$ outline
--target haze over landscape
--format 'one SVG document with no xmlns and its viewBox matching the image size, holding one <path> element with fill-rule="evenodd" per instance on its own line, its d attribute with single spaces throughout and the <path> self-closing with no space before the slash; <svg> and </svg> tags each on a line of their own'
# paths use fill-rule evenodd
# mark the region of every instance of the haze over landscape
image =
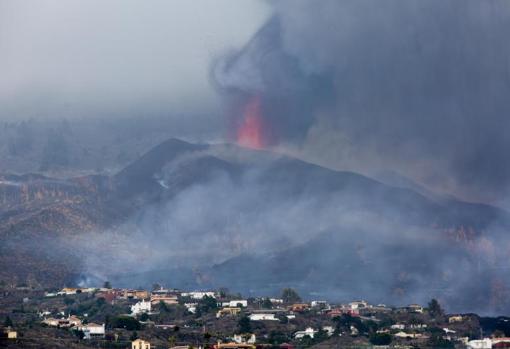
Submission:
<svg viewBox="0 0 510 349">
<path fill-rule="evenodd" d="M 275 295 L 284 287 L 294 287 L 305 298 L 318 297 L 334 301 L 363 298 L 375 303 L 403 305 L 437 298 L 448 311 L 501 315 L 510 312 L 510 163 L 508 159 L 510 118 L 510 4 L 505 0 L 408 0 L 152 1 L 41 1 L 37 7 L 28 1 L 0 1 L 0 279 L 7 282 L 60 286 L 67 285 L 95 286 L 110 281 L 122 287 L 147 287 L 156 282 L 179 288 L 214 289 L 225 287 L 250 296 Z"/>
</svg>

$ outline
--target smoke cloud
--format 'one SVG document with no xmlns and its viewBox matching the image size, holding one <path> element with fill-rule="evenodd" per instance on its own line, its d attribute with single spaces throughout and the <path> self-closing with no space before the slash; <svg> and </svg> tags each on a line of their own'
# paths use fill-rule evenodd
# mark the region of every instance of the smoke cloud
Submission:
<svg viewBox="0 0 510 349">
<path fill-rule="evenodd" d="M 510 172 L 506 155 L 510 140 L 505 131 L 508 127 L 510 80 L 510 49 L 506 43 L 510 25 L 510 7 L 506 1 L 452 1 L 358 0 L 307 2 L 282 0 L 274 4 L 274 15 L 244 48 L 214 66 L 213 75 L 220 91 L 224 93 L 233 110 L 233 119 L 239 115 L 237 107 L 248 95 L 260 95 L 272 142 L 295 147 L 294 152 L 310 160 L 343 169 L 353 169 L 371 174 L 385 168 L 395 170 L 441 191 L 450 192 L 467 199 L 497 202 L 506 196 Z"/>
</svg>

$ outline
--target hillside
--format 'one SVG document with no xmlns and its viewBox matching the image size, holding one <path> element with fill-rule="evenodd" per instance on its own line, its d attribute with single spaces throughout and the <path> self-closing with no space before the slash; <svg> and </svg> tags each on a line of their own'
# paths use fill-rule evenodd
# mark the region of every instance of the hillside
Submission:
<svg viewBox="0 0 510 349">
<path fill-rule="evenodd" d="M 177 288 L 182 283 L 206 287 L 231 285 L 240 290 L 273 290 L 291 284 L 307 293 L 336 298 L 361 296 L 375 299 L 411 300 L 435 294 L 458 308 L 469 307 L 466 300 L 454 301 L 454 294 L 468 282 L 470 275 L 479 275 L 488 286 L 501 281 L 501 276 L 494 272 L 500 251 L 494 241 L 509 228 L 510 217 L 506 212 L 488 205 L 462 202 L 449 197 L 427 196 L 408 188 L 394 187 L 355 173 L 336 171 L 266 151 L 255 151 L 228 145 L 193 144 L 171 139 L 157 146 L 113 176 L 88 176 L 63 180 L 34 175 L 0 177 L 0 235 L 4 243 L 1 248 L 2 279 L 14 282 L 31 282 L 49 285 L 107 278 L 135 286 L 165 279 L 173 280 Z M 486 287 L 484 292 L 473 291 L 470 297 L 487 297 L 494 307 L 504 306 L 490 294 L 492 287 Z"/>
</svg>

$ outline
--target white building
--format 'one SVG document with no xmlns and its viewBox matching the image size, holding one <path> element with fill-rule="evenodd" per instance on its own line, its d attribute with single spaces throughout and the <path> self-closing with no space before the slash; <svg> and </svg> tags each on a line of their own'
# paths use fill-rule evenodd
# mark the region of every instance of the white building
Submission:
<svg viewBox="0 0 510 349">
<path fill-rule="evenodd" d="M 190 297 L 190 298 L 199 300 L 202 299 L 207 296 L 208 297 L 216 298 L 215 297 L 215 292 L 209 291 L 194 291 L 192 292 L 187 292 L 181 293 L 181 296 L 184 297 Z"/>
<path fill-rule="evenodd" d="M 275 316 L 275 314 L 267 313 L 256 313 L 258 314 L 253 314 L 249 315 L 250 320 L 255 321 L 278 321 L 278 320 Z"/>
<path fill-rule="evenodd" d="M 247 307 L 248 305 L 248 301 L 246 300 L 233 300 L 229 301 L 227 306 L 230 307 Z"/>
<path fill-rule="evenodd" d="M 151 310 L 151 302 L 149 301 L 142 300 L 131 306 L 131 312 L 133 316 L 143 313 L 149 313 Z"/>
<path fill-rule="evenodd" d="M 391 325 L 390 329 L 391 327 L 391 329 L 400 330 L 404 330 L 406 328 L 405 324 L 401 324 L 397 323 L 398 324 Z"/>
<path fill-rule="evenodd" d="M 328 302 L 327 301 L 323 301 L 315 300 L 316 301 L 312 301 L 311 304 L 312 307 L 319 307 L 328 308 L 329 306 Z"/>
<path fill-rule="evenodd" d="M 336 329 L 332 326 L 325 326 L 321 329 L 326 332 L 328 336 L 332 336 L 334 334 L 335 330 Z"/>
<path fill-rule="evenodd" d="M 283 299 L 277 298 L 270 298 L 271 303 L 276 304 L 283 304 Z"/>
<path fill-rule="evenodd" d="M 472 340 L 467 343 L 467 348 L 470 349 L 491 349 L 492 347 L 492 340 L 489 338 L 485 338 L 481 340 Z"/>
<path fill-rule="evenodd" d="M 354 301 L 349 303 L 348 306 L 350 310 L 356 310 L 368 308 L 369 306 L 368 302 L 361 300 L 363 301 Z"/>
<path fill-rule="evenodd" d="M 256 338 L 255 334 L 244 334 L 246 335 L 240 334 L 234 334 L 233 338 L 232 338 L 234 342 L 240 344 L 244 343 L 251 344 L 255 344 L 256 342 Z"/>
<path fill-rule="evenodd" d="M 190 313 L 191 313 L 195 314 L 196 312 L 197 303 L 185 303 L 184 305 Z"/>
<path fill-rule="evenodd" d="M 310 327 L 308 327 L 303 331 L 297 331 L 294 335 L 295 338 L 297 339 L 301 339 L 305 337 L 305 336 L 309 336 L 310 338 L 314 338 L 314 335 L 319 331 L 317 331 Z"/>
<path fill-rule="evenodd" d="M 80 329 L 84 334 L 84 339 L 99 338 L 103 338 L 105 335 L 105 324 L 99 325 L 100 324 L 90 323 L 89 324 L 83 325 L 79 327 L 79 331 Z"/>
</svg>

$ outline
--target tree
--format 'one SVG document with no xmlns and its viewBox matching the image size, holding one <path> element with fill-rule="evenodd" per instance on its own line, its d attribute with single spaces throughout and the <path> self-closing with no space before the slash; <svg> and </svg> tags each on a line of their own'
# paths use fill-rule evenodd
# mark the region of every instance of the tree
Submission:
<svg viewBox="0 0 510 349">
<path fill-rule="evenodd" d="M 112 288 L 112 286 L 110 282 L 109 281 L 105 281 L 103 285 L 103 288 L 110 289 Z"/>
<path fill-rule="evenodd" d="M 10 317 L 8 316 L 7 316 L 4 322 L 4 327 L 12 327 L 13 325 L 13 323 Z"/>
<path fill-rule="evenodd" d="M 250 333 L 252 329 L 251 328 L 251 321 L 248 316 L 244 316 L 240 318 L 238 322 L 238 328 L 240 333 Z"/>
<path fill-rule="evenodd" d="M 428 345 L 433 348 L 454 348 L 454 343 L 449 340 L 445 339 L 440 335 L 434 334 L 432 334 L 428 341 Z"/>
<path fill-rule="evenodd" d="M 135 331 L 131 334 L 130 339 L 132 341 L 133 341 L 137 339 L 139 338 L 137 337 L 139 337 L 137 332 Z"/>
<path fill-rule="evenodd" d="M 148 320 L 149 319 L 149 315 L 146 313 L 142 313 L 140 317 L 140 321 L 144 321 L 144 322 Z"/>
<path fill-rule="evenodd" d="M 391 335 L 387 333 L 375 333 L 370 336 L 370 343 L 374 345 L 388 345 L 391 343 L 392 339 Z"/>
<path fill-rule="evenodd" d="M 130 331 L 140 330 L 141 329 L 141 325 L 139 321 L 129 316 L 120 316 L 113 318 L 111 321 L 111 327 L 114 328 L 123 328 Z"/>
<path fill-rule="evenodd" d="M 261 304 L 262 308 L 269 309 L 270 309 L 274 306 L 273 305 L 269 298 L 264 298 Z"/>
<path fill-rule="evenodd" d="M 201 313 L 206 313 L 212 310 L 216 310 L 218 306 L 217 301 L 214 297 L 204 296 L 198 303 L 197 310 L 200 310 Z"/>
<path fill-rule="evenodd" d="M 431 316 L 435 317 L 442 316 L 444 313 L 438 301 L 434 298 L 428 304 L 428 310 Z"/>
<path fill-rule="evenodd" d="M 282 292 L 282 298 L 285 304 L 286 303 L 294 303 L 301 302 L 301 298 L 297 292 L 294 289 L 290 288 L 284 288 Z"/>
</svg>

